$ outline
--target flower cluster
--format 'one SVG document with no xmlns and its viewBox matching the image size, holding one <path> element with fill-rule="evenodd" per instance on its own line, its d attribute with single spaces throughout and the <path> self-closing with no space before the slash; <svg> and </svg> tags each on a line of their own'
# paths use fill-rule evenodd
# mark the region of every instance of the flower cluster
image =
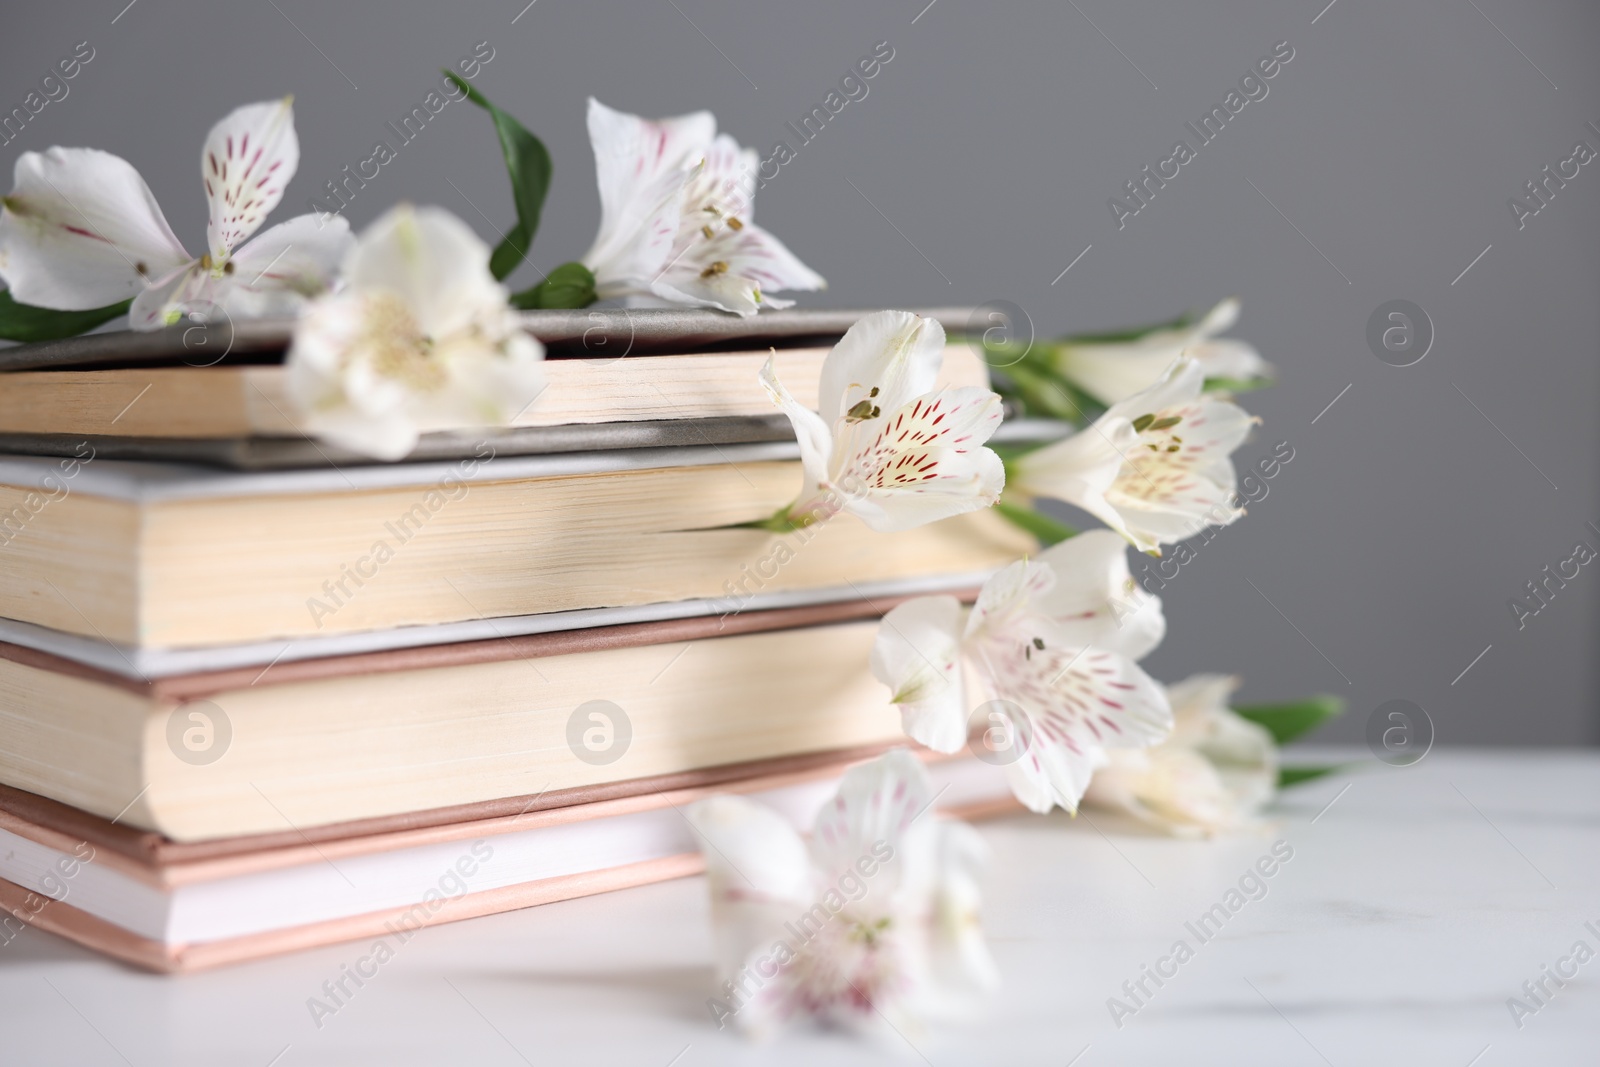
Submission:
<svg viewBox="0 0 1600 1067">
<path fill-rule="evenodd" d="M 96 149 L 59 147 L 18 157 L 13 190 L 0 201 L 0 338 L 40 341 L 82 332 L 124 314 L 134 330 L 156 330 L 186 320 L 297 319 L 288 358 L 289 392 L 303 430 L 353 452 L 389 461 L 405 456 L 428 430 L 509 424 L 536 399 L 542 385 L 540 344 L 523 331 L 515 307 L 582 306 L 600 297 L 714 308 L 743 315 L 790 303 L 770 296 L 773 291 L 820 289 L 826 283 L 751 218 L 756 155 L 719 134 L 708 111 L 652 122 L 590 102 L 589 126 L 596 157 L 602 216 L 600 231 L 584 262 L 562 265 L 531 290 L 513 294 L 500 283 L 527 253 L 549 177 L 549 159 L 541 142 L 458 78 L 467 97 L 492 112 L 502 139 L 521 221 L 501 247 L 491 251 L 460 221 L 439 208 L 395 208 L 356 239 L 343 218 L 302 215 L 257 234 L 298 168 L 299 146 L 290 99 L 241 106 L 212 127 L 200 154 L 200 174 L 209 207 L 206 251 L 195 258 L 177 240 L 144 180 L 128 161 Z"/>
<path fill-rule="evenodd" d="M 1026 347 L 1000 368 L 1000 389 L 940 386 L 947 337 L 936 319 L 888 310 L 861 317 L 823 361 L 814 409 L 790 391 L 769 359 L 758 378 L 796 434 L 804 481 L 794 501 L 749 526 L 774 532 L 801 529 L 847 514 L 875 531 L 900 531 L 993 506 L 1054 544 L 993 574 L 969 606 L 953 595 L 911 598 L 885 614 L 869 660 L 911 739 L 940 754 L 989 741 L 1019 802 L 1036 813 L 1097 803 L 1176 835 L 1210 835 L 1249 825 L 1280 785 L 1328 770 L 1279 767 L 1278 746 L 1340 709 L 1330 698 L 1268 708 L 1230 708 L 1235 679 L 1203 674 L 1166 689 L 1138 664 L 1165 636 L 1162 602 L 1132 581 L 1127 546 L 1149 553 L 1242 516 L 1231 458 L 1256 422 L 1231 397 L 1268 380 L 1272 371 L 1251 346 L 1219 336 L 1236 322 L 1239 304 L 1229 299 L 1195 322 Z M 443 208 L 397 205 L 356 237 L 341 217 L 300 216 L 258 233 L 299 165 L 291 100 L 241 106 L 211 128 L 199 159 L 209 212 L 205 252 L 189 255 L 132 164 L 100 150 L 61 147 L 21 155 L 0 215 L 0 338 L 69 337 L 126 314 L 133 330 L 155 330 L 191 318 L 293 318 L 286 387 L 303 429 L 341 448 L 386 461 L 406 457 L 431 430 L 514 424 L 544 388 L 543 348 L 526 331 L 517 309 L 585 306 L 596 299 L 700 307 L 746 316 L 789 304 L 772 293 L 821 289 L 825 282 L 752 218 L 757 155 L 719 132 L 709 111 L 651 121 L 588 101 L 602 220 L 591 250 L 519 293 L 503 283 L 527 256 L 550 178 L 550 159 L 541 141 L 452 73 L 465 96 L 493 116 L 519 219 L 494 249 Z M 760 1032 L 804 1016 L 854 1029 L 905 1031 L 970 1009 L 997 980 L 977 921 L 982 842 L 971 829 L 929 811 L 937 798 L 919 758 L 902 749 L 851 770 L 806 837 L 775 812 L 734 796 L 711 797 L 687 813 L 705 845 L 722 988 L 708 1005 L 716 1023 Z M 988 446 L 1008 401 L 1023 412 L 1072 420 L 1076 434 L 1003 458 Z M 1108 527 L 1077 534 L 1028 509 L 1041 498 L 1074 504 Z"/>
</svg>

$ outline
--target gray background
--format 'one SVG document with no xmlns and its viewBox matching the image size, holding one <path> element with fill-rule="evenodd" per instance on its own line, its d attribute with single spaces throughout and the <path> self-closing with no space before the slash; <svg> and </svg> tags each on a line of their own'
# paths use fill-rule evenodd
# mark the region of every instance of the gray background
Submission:
<svg viewBox="0 0 1600 1067">
<path fill-rule="evenodd" d="M 652 116 L 710 107 L 730 134 L 766 154 L 876 41 L 890 41 L 895 58 L 758 197 L 759 218 L 832 283 L 803 306 L 885 307 L 1007 299 L 1026 309 L 1041 334 L 1105 329 L 1159 318 L 1236 293 L 1244 300 L 1243 335 L 1280 368 L 1281 385 L 1245 401 L 1265 424 L 1239 456 L 1248 462 L 1287 440 L 1296 453 L 1248 518 L 1203 546 L 1165 593 L 1171 635 L 1146 665 L 1167 681 L 1199 669 L 1243 674 L 1245 700 L 1277 700 L 1319 689 L 1348 696 L 1353 712 L 1322 736 L 1353 741 L 1378 703 L 1407 697 L 1430 711 L 1441 743 L 1592 743 L 1600 738 L 1592 664 L 1600 570 L 1591 565 L 1519 633 L 1507 601 L 1582 538 L 1597 547 L 1595 399 L 1600 162 L 1589 165 L 1519 232 L 1506 200 L 1582 138 L 1598 149 L 1600 8 L 1580 0 L 1408 0 L 1404 3 L 1238 0 L 980 4 L 967 0 L 761 4 L 719 0 L 563 0 L 335 5 L 299 0 L 227 5 L 187 0 L 12 6 L 0 48 L 0 106 L 9 111 L 76 41 L 90 40 L 97 56 L 0 156 L 0 164 L 53 144 L 100 146 L 140 169 L 189 248 L 203 247 L 205 206 L 196 171 L 204 130 L 235 105 L 294 92 L 303 162 L 275 222 L 295 214 L 342 165 L 353 164 L 436 84 L 436 72 L 487 39 L 497 52 L 476 83 L 546 140 L 557 171 L 533 258 L 544 269 L 585 252 L 598 222 L 584 98 Z M 358 196 L 347 214 L 358 227 L 398 198 L 444 204 L 491 238 L 514 218 L 490 126 L 481 111 L 453 103 Z M 1106 201 L 1146 163 L 1155 163 L 1256 61 L 1286 39 L 1296 51 L 1261 102 L 1252 103 L 1119 233 Z M 1363 339 L 1369 314 L 1394 297 L 1420 303 L 1437 327 L 1431 354 L 1409 369 L 1380 364 Z"/>
</svg>

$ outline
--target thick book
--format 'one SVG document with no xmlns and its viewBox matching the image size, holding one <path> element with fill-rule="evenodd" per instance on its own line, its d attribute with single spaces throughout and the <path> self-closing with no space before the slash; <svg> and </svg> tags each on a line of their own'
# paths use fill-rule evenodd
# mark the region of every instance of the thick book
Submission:
<svg viewBox="0 0 1600 1067">
<path fill-rule="evenodd" d="M 411 459 L 471 458 L 485 442 L 501 455 L 790 440 L 793 433 L 760 384 L 757 372 L 771 354 L 780 377 L 800 402 L 815 407 L 820 370 L 829 348 L 863 312 L 787 311 L 743 319 L 714 312 L 672 309 L 525 312 L 523 326 L 548 346 L 545 391 L 506 428 L 445 430 L 423 436 Z M 149 334 L 121 332 L 0 349 L 0 450 L 67 456 L 86 441 L 103 457 L 203 462 L 246 469 L 365 464 L 373 460 L 303 435 L 287 392 L 283 359 L 293 324 L 272 322 L 222 323 L 209 327 L 189 325 Z M 981 348 L 955 342 L 946 348 L 940 384 L 953 387 L 989 384 Z M 955 329 L 965 326 L 967 310 L 926 310 Z"/>
<path fill-rule="evenodd" d="M 849 514 L 786 535 L 739 526 L 768 518 L 801 492 L 803 476 L 794 443 L 629 450 L 532 457 L 497 457 L 492 448 L 459 462 L 253 473 L 100 459 L 88 444 L 79 458 L 0 457 L 0 617 L 126 648 L 187 648 L 377 632 L 591 609 L 700 601 L 706 613 L 724 614 L 759 597 L 808 592 L 851 597 L 860 583 L 972 574 L 1008 564 L 1032 548 L 1032 539 L 989 510 L 891 534 L 873 531 Z"/>
<path fill-rule="evenodd" d="M 687 805 L 716 792 L 737 792 L 774 807 L 800 828 L 808 828 L 849 764 L 873 753 L 856 750 L 812 760 L 744 767 L 740 776 L 720 781 L 665 781 L 651 791 L 557 808 L 519 810 L 490 805 L 459 811 L 445 821 L 391 820 L 308 837 L 238 838 L 201 845 L 181 845 L 14 790 L 0 791 L 0 943 L 10 942 L 29 923 L 127 962 L 161 972 L 192 971 L 343 941 L 362 941 L 350 949 L 350 968 L 367 977 L 426 926 L 691 875 L 704 869 L 697 840 L 682 812 Z M 928 760 L 937 793 L 932 819 L 946 814 L 974 818 L 1015 810 L 1015 802 L 1000 769 L 968 756 Z"/>
<path fill-rule="evenodd" d="M 0 783 L 186 843 L 249 834 L 307 835 L 318 827 L 496 802 L 531 811 L 645 791 L 667 775 L 703 774 L 758 761 L 897 742 L 903 738 L 900 714 L 867 666 L 881 615 L 904 598 L 877 598 L 804 607 L 564 631 L 297 661 L 150 679 L 133 678 L 18 645 L 0 643 Z"/>
</svg>

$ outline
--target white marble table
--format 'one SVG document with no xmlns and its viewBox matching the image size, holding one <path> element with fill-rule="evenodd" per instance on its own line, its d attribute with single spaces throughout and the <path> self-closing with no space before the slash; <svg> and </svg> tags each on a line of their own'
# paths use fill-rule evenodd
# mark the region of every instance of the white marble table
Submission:
<svg viewBox="0 0 1600 1067">
<path fill-rule="evenodd" d="M 1163 1064 L 1420 1065 L 1592 1064 L 1600 1061 L 1600 956 L 1589 962 L 1519 1027 L 1506 1003 L 1583 941 L 1600 953 L 1600 753 L 1435 751 L 1412 769 L 1381 767 L 1291 792 L 1266 836 L 1197 844 L 1150 836 L 1106 818 L 1016 817 L 982 826 L 994 853 L 986 904 L 986 925 L 1006 983 L 987 1024 L 915 1035 L 916 1047 L 867 1046 L 832 1034 L 803 1033 L 760 1047 L 712 1028 L 704 1004 L 710 986 L 705 885 L 697 878 L 428 930 L 416 938 L 318 1029 L 305 1003 L 356 954 L 346 945 L 182 979 L 140 974 L 32 929 L 0 950 L 0 1064 L 138 1065 L 601 1064 L 658 1067 L 751 1062 L 840 1066 L 863 1063 L 1099 1065 Z M 1205 944 L 1188 929 L 1280 838 L 1294 856 Z M 1195 951 L 1118 1029 L 1106 1002 L 1183 938 Z"/>
</svg>

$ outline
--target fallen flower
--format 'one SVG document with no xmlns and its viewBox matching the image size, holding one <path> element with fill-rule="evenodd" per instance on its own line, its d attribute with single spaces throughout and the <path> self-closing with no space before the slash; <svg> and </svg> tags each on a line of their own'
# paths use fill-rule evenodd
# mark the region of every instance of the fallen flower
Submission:
<svg viewBox="0 0 1600 1067">
<path fill-rule="evenodd" d="M 981 838 L 967 825 L 943 820 L 928 810 L 935 799 L 925 768 L 903 748 L 847 772 L 836 796 L 819 811 L 808 842 L 778 812 L 736 796 L 717 796 L 693 805 L 687 816 L 704 843 L 720 989 L 707 1006 L 719 1029 L 732 1022 L 746 1032 L 763 1035 L 787 1023 L 808 1020 L 865 1032 L 914 1032 L 927 1022 L 970 1014 L 999 982 L 981 932 L 977 876 L 985 851 Z"/>
</svg>

